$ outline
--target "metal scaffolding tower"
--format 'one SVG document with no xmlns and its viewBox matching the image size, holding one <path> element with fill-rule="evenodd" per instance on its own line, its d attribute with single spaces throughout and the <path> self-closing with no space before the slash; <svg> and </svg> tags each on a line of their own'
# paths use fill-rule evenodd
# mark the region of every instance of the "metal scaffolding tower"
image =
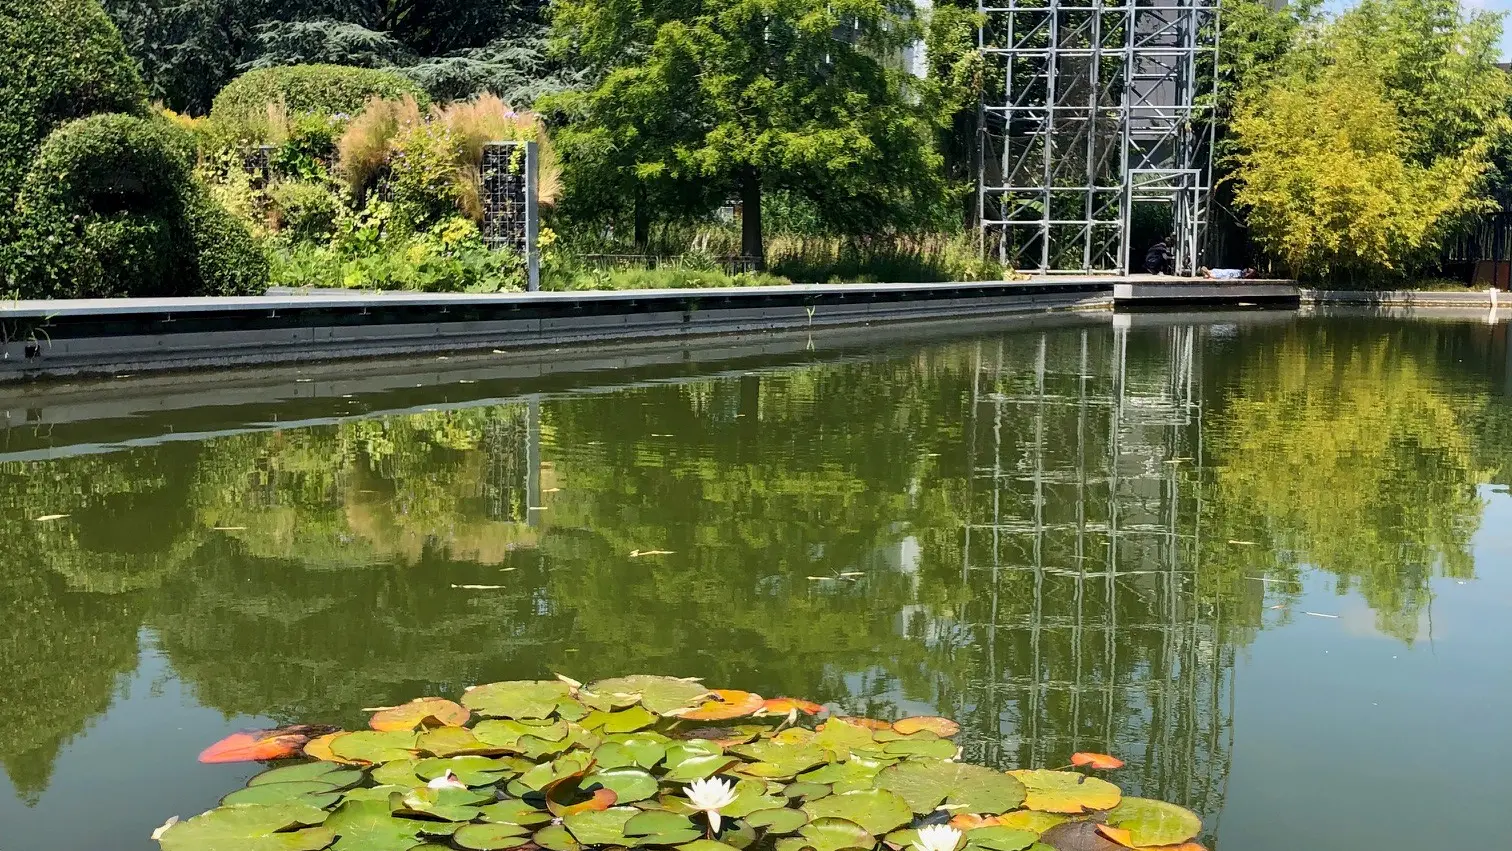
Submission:
<svg viewBox="0 0 1512 851">
<path fill-rule="evenodd" d="M 964 743 L 972 760 L 1007 767 L 1064 766 L 1072 752 L 1087 750 L 1120 754 L 1130 761 L 1140 793 L 1184 804 L 1203 815 L 1210 828 L 1222 806 L 1232 747 L 1233 653 L 1221 605 L 1198 594 L 1201 492 L 1191 472 L 1202 464 L 1202 401 L 1197 379 L 1195 329 L 1177 328 L 1137 338 L 1141 348 L 1131 367 L 1129 334 L 1050 333 L 1012 349 L 1013 338 L 978 350 L 970 426 L 971 474 L 963 563 L 966 583 L 983 593 L 962 614 L 983 654 L 983 676 L 970 686 Z"/>
<path fill-rule="evenodd" d="M 1213 128 L 1211 113 L 1216 86 L 1218 0 L 977 0 L 985 21 L 978 34 L 988 82 L 979 111 L 978 216 L 983 254 L 1021 271 L 1087 273 L 1140 271 L 1143 247 L 1129 244 L 1136 205 L 1169 205 L 1177 272 L 1190 273 L 1197 269 L 1209 205 Z"/>
</svg>

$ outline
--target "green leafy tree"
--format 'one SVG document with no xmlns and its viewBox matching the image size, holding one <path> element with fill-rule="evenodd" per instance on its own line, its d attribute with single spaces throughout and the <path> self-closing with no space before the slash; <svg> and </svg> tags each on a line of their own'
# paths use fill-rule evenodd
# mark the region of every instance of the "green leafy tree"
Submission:
<svg viewBox="0 0 1512 851">
<path fill-rule="evenodd" d="M 932 149 L 933 115 L 917 103 L 920 93 L 894 59 L 917 34 L 917 25 L 881 0 L 822 3 L 815 0 L 687 0 L 651 7 L 620 0 L 574 0 L 555 8 L 555 33 L 559 44 L 597 81 L 592 91 L 551 102 L 583 124 L 604 127 L 604 137 L 620 145 L 614 161 L 637 180 L 654 186 L 698 184 L 742 202 L 742 254 L 763 259 L 761 204 L 765 192 L 782 189 L 810 200 L 824 221 L 849 233 L 877 233 L 918 225 L 937 209 L 943 193 L 939 155 Z"/>
</svg>

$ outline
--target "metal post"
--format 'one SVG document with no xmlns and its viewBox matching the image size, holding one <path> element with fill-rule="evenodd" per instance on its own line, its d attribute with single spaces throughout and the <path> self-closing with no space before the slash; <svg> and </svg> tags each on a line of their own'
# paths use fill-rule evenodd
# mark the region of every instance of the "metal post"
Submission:
<svg viewBox="0 0 1512 851">
<path fill-rule="evenodd" d="M 527 263 L 528 291 L 537 292 L 540 288 L 539 206 L 539 147 L 537 142 L 528 140 L 525 144 L 526 205 L 525 216 L 525 254 Z"/>
</svg>

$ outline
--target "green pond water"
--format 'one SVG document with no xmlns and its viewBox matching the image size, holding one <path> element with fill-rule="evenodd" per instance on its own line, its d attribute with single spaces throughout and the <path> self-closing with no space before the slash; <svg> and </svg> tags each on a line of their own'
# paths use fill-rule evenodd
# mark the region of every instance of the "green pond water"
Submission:
<svg viewBox="0 0 1512 851">
<path fill-rule="evenodd" d="M 1205 817 L 1204 842 L 1223 851 L 1499 847 L 1505 840 L 1512 744 L 1512 379 L 1506 324 L 1261 314 L 1197 318 L 1088 316 L 949 332 L 890 329 L 746 345 L 727 341 L 592 368 L 545 355 L 535 377 L 468 359 L 326 371 L 259 386 L 199 378 L 134 390 L 129 378 L 86 393 L 0 392 L 0 849 L 152 849 L 148 833 L 166 817 L 207 810 L 261 767 L 197 764 L 197 751 L 233 730 L 296 722 L 360 725 L 366 708 L 500 679 L 657 673 L 704 677 L 710 685 L 815 699 L 856 715 L 944 714 L 960 720 L 967 759 L 1003 767 L 1065 765 L 1074 750 L 1110 751 L 1129 763 L 1110 777 L 1130 791 L 1183 803 Z"/>
</svg>

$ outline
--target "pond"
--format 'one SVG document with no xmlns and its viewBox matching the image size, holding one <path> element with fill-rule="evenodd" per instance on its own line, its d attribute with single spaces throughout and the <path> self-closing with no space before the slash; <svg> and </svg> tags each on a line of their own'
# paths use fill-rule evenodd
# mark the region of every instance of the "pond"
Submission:
<svg viewBox="0 0 1512 851">
<path fill-rule="evenodd" d="M 1501 835 L 1512 749 L 1512 496 L 1512 353 L 1504 323 L 1258 313 L 1194 317 L 1087 315 L 948 332 L 878 328 L 840 338 L 715 344 L 594 370 L 546 357 L 532 378 L 473 359 L 326 371 L 248 389 L 236 381 L 114 386 L 17 402 L 0 437 L 0 846 L 6 850 L 155 848 L 147 836 L 166 816 L 207 810 L 261 767 L 197 764 L 197 751 L 235 729 L 297 722 L 362 725 L 368 708 L 493 680 L 651 672 L 703 677 L 710 685 L 810 698 L 857 715 L 942 714 L 961 721 L 966 759 L 1002 767 L 1065 765 L 1072 751 L 1107 751 L 1129 762 L 1111 777 L 1129 791 L 1186 804 L 1205 818 L 1204 842 L 1223 851 L 1348 848 L 1406 851 Z"/>
</svg>

